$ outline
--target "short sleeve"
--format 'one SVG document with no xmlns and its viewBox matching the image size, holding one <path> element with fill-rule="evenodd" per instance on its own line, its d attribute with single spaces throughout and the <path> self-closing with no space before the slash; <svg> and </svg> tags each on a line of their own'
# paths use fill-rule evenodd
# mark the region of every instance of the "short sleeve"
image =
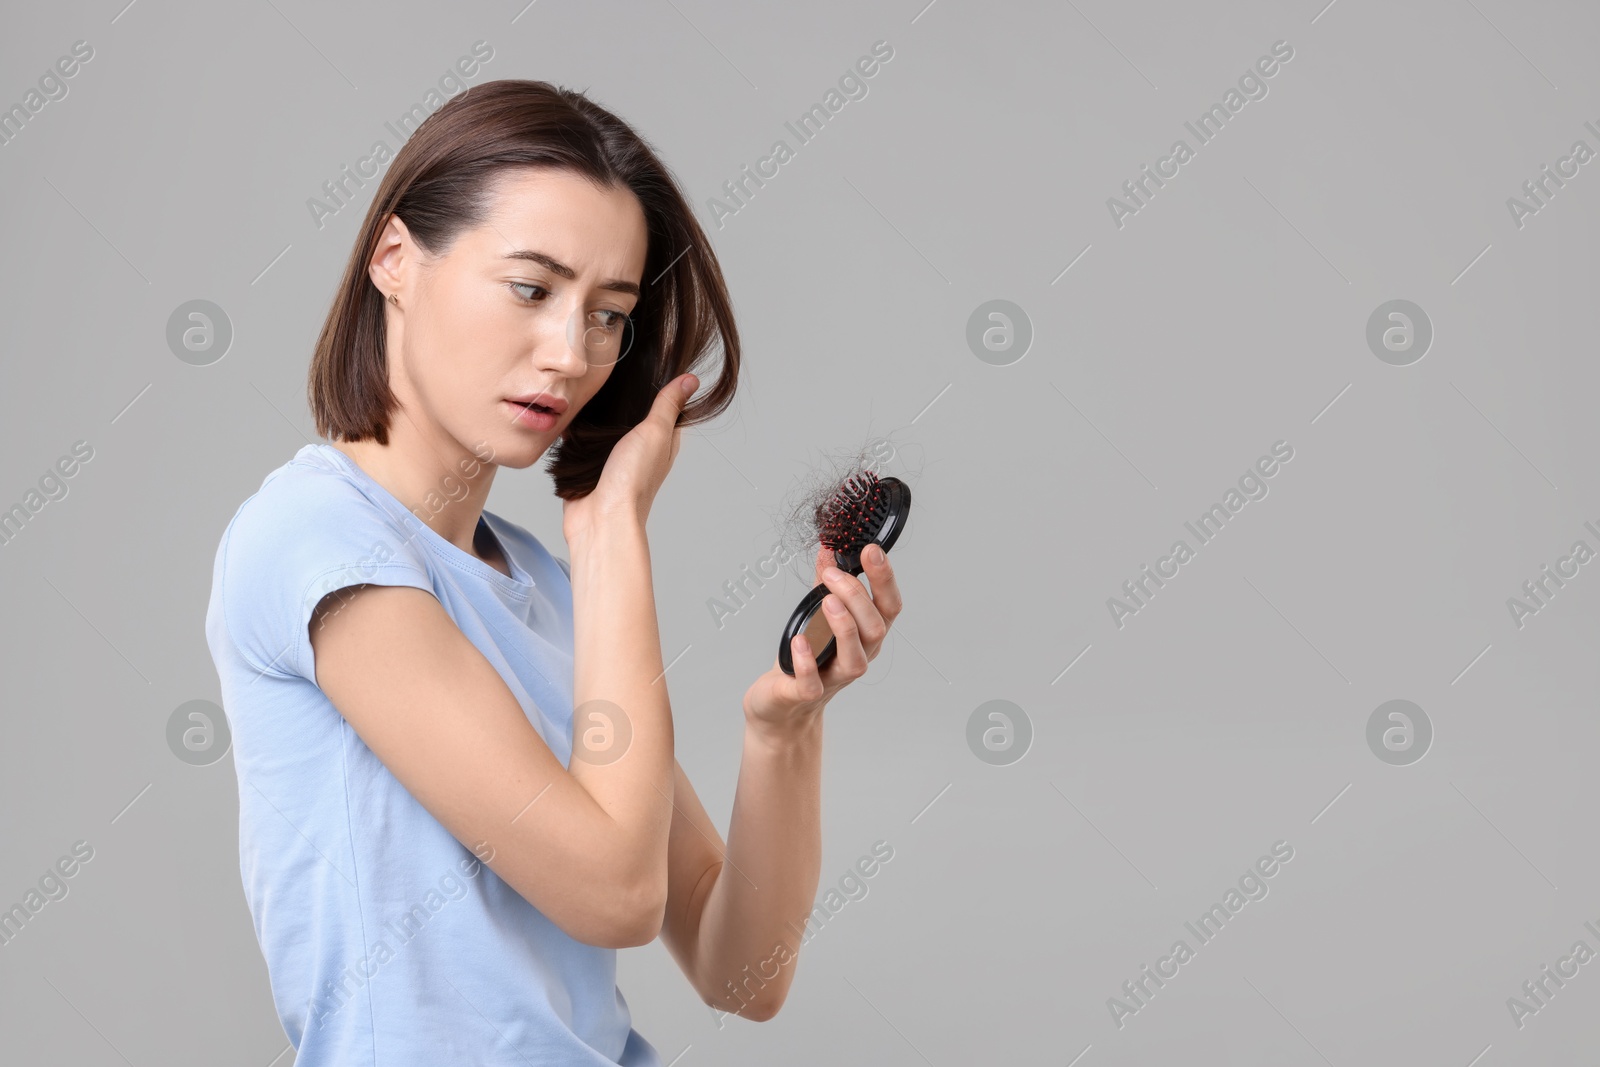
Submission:
<svg viewBox="0 0 1600 1067">
<path fill-rule="evenodd" d="M 316 605 L 331 592 L 359 584 L 410 586 L 436 594 L 424 552 L 410 527 L 369 499 L 345 478 L 324 471 L 294 470 L 268 482 L 239 509 L 224 536 L 219 574 L 221 614 L 230 640 L 255 671 L 316 681 L 308 625 Z"/>
<path fill-rule="evenodd" d="M 567 576 L 570 583 L 570 566 L 567 560 L 557 557 L 552 557 Z"/>
</svg>

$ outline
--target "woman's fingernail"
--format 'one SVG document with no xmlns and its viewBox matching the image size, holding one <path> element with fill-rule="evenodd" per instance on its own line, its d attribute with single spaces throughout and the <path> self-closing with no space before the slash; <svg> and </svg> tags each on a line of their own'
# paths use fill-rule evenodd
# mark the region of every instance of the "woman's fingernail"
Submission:
<svg viewBox="0 0 1600 1067">
<path fill-rule="evenodd" d="M 836 581 L 842 579 L 845 575 L 839 568 L 831 566 L 824 570 L 824 578 L 830 581 Z"/>
<path fill-rule="evenodd" d="M 844 606 L 833 596 L 830 596 L 824 600 L 824 609 L 833 615 L 838 616 L 843 614 L 845 610 Z"/>
<path fill-rule="evenodd" d="M 693 374 L 686 376 L 682 382 L 682 387 L 683 391 L 686 396 L 692 394 L 699 383 Z"/>
</svg>

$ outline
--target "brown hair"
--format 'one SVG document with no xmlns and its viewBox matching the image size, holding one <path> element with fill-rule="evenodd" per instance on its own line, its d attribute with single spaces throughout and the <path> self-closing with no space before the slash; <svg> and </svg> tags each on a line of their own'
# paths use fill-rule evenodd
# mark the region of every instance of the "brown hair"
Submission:
<svg viewBox="0 0 1600 1067">
<path fill-rule="evenodd" d="M 490 206 L 494 179 L 507 168 L 546 167 L 566 169 L 599 185 L 630 189 L 640 201 L 649 230 L 641 299 L 632 314 L 632 348 L 549 451 L 545 469 L 554 477 L 557 497 L 570 501 L 593 490 L 615 442 L 645 417 L 659 389 L 699 361 L 717 337 L 722 351 L 720 375 L 679 415 L 680 426 L 704 422 L 723 412 L 734 398 L 740 366 L 740 344 L 728 292 L 710 243 L 670 172 L 632 127 L 579 92 L 540 81 L 504 79 L 484 83 L 452 98 L 421 123 L 394 158 L 374 196 L 315 348 L 308 376 L 308 398 L 319 434 L 333 440 L 373 440 L 387 446 L 389 419 L 399 404 L 388 383 L 382 292 L 369 280 L 368 265 L 388 216 L 396 214 L 430 256 L 444 253 L 458 233 L 482 223 Z"/>
</svg>

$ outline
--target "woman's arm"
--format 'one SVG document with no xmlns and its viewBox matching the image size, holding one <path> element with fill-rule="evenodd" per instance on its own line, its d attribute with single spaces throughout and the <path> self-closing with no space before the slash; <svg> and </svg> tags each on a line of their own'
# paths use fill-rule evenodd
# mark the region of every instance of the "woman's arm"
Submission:
<svg viewBox="0 0 1600 1067">
<path fill-rule="evenodd" d="M 613 822 L 615 832 L 628 842 L 612 877 L 619 883 L 636 887 L 639 908 L 648 916 L 651 936 L 660 930 L 668 893 L 668 836 L 672 813 L 668 798 L 672 787 L 674 758 L 673 722 L 664 678 L 649 549 L 642 519 L 618 514 L 569 540 L 575 628 L 574 737 L 569 773 Z M 608 718 L 621 713 L 623 724 L 613 723 L 609 743 L 627 745 L 620 757 L 611 760 L 609 752 L 586 753 L 587 724 L 592 707 Z"/>
<path fill-rule="evenodd" d="M 778 1012 L 793 980 L 797 958 L 821 871 L 820 793 L 823 708 L 838 690 L 865 673 L 903 604 L 887 555 L 875 547 L 863 554 L 872 592 L 858 579 L 831 568 L 831 552 L 819 550 L 816 575 L 834 594 L 827 598 L 847 610 L 827 619 L 837 642 L 837 657 L 820 673 L 802 635 L 791 645 L 797 674 L 790 678 L 775 665 L 746 692 L 744 744 L 727 845 L 723 844 L 680 765 L 677 770 L 670 844 L 668 905 L 663 940 L 705 1003 L 759 1022 Z"/>
<path fill-rule="evenodd" d="M 792 982 L 803 928 L 811 912 L 821 864 L 820 797 L 822 720 L 821 711 L 783 737 L 747 723 L 728 843 L 726 847 L 680 765 L 677 769 L 670 843 L 671 869 L 668 910 L 661 938 L 703 1000 L 718 1009 L 760 1022 L 776 1014 Z"/>
<path fill-rule="evenodd" d="M 687 375 L 662 389 L 648 417 L 615 445 L 595 492 L 565 507 L 563 529 L 570 547 L 575 621 L 575 705 L 602 699 L 618 706 L 628 722 L 627 749 L 609 762 L 575 755 L 566 768 L 551 751 L 498 673 L 433 596 L 419 589 L 368 585 L 323 600 L 309 625 L 316 683 L 374 753 L 420 803 L 501 877 L 570 936 L 587 943 L 616 948 L 644 944 L 659 935 L 666 905 L 673 757 L 672 727 L 662 668 L 645 523 L 649 506 L 679 448 L 677 417 L 696 380 Z"/>
<path fill-rule="evenodd" d="M 609 947 L 645 944 L 660 931 L 654 883 L 638 880 L 639 854 L 648 851 L 657 825 L 648 819 L 618 820 L 605 804 L 635 811 L 601 788 L 598 796 L 557 760 L 497 671 L 429 592 L 407 587 L 361 585 L 324 599 L 310 624 L 316 683 L 364 742 L 399 781 L 458 840 L 560 928 L 579 941 Z M 671 811 L 649 781 L 639 783 Z"/>
</svg>

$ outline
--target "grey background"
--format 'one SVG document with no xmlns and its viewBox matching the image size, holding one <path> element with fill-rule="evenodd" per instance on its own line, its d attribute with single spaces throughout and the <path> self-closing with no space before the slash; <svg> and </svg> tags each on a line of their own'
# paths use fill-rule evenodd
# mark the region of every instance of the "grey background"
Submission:
<svg viewBox="0 0 1600 1067">
<path fill-rule="evenodd" d="M 0 416 L 0 506 L 10 507 L 80 438 L 96 456 L 0 555 L 5 622 L 0 901 L 9 908 L 80 838 L 96 855 L 0 956 L 0 1029 L 7 1063 L 292 1064 L 240 888 L 232 759 L 191 767 L 167 749 L 167 719 L 185 701 L 220 697 L 202 629 L 216 542 L 237 505 L 314 434 L 303 396 L 309 353 L 369 195 L 316 228 L 305 202 L 376 139 L 480 38 L 495 50 L 476 78 L 536 77 L 587 90 L 650 138 L 703 212 L 736 300 L 750 372 L 733 413 L 687 438 L 650 521 L 665 655 L 683 763 L 720 826 L 733 799 L 744 687 L 767 666 L 801 581 L 770 585 L 719 631 L 705 602 L 773 544 L 772 510 L 824 452 L 888 436 L 917 503 L 894 558 L 908 604 L 880 659 L 827 710 L 824 889 L 882 839 L 895 856 L 802 952 L 794 992 L 773 1022 L 714 1021 L 659 944 L 622 952 L 619 981 L 641 1032 L 676 1064 L 965 1063 L 1582 1064 L 1594 1059 L 1600 963 L 1591 963 L 1519 1030 L 1505 1001 L 1600 923 L 1600 863 L 1594 850 L 1598 562 L 1518 629 L 1505 602 L 1600 521 L 1594 307 L 1600 163 L 1589 164 L 1519 230 L 1505 202 L 1600 120 L 1600 10 L 1577 2 L 1013 3 L 605 4 L 113 3 L 17 7 L 0 42 L 0 103 L 13 103 L 79 38 L 96 54 L 0 155 L 10 279 L 0 297 L 8 350 Z M 1295 449 L 1269 487 L 1120 630 L 1105 605 L 1279 439 Z M 1231 123 L 1119 230 L 1105 204 L 1280 39 L 1296 53 Z M 895 57 L 721 230 L 702 206 L 881 39 Z M 1105 1002 L 1157 957 L 1278 839 L 1295 859 L 1120 1030 Z M 169 314 L 194 298 L 217 302 L 236 331 L 230 352 L 210 367 L 181 363 L 164 341 Z M 1436 336 L 1420 363 L 1391 367 L 1366 348 L 1367 316 L 1393 298 L 1424 307 Z M 1435 728 L 1426 759 L 1392 767 L 1367 748 L 1368 715 L 1399 697 L 1419 704 Z M 1035 335 L 1024 359 L 993 367 L 966 346 L 968 316 L 992 298 L 1025 308 Z M 967 748 L 968 716 L 992 699 L 1024 708 L 1034 736 L 1022 760 L 995 767 Z M 536 468 L 499 476 L 489 506 L 563 548 L 549 480 Z"/>
</svg>

